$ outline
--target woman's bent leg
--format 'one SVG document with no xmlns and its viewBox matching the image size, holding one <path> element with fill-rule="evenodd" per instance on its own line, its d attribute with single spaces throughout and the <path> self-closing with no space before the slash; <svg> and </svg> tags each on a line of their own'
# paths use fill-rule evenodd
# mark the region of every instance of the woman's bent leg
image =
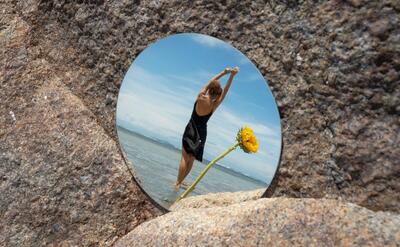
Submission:
<svg viewBox="0 0 400 247">
<path fill-rule="evenodd" d="M 188 157 L 186 165 L 187 165 L 187 170 L 186 168 L 185 173 L 184 177 L 186 177 L 188 175 L 192 168 L 195 158 L 193 155 L 189 154 L 189 157 Z"/>
<path fill-rule="evenodd" d="M 184 178 L 184 176 L 186 169 L 187 169 L 185 159 L 184 161 L 184 157 L 182 154 L 181 159 L 179 166 L 177 179 L 176 182 L 175 186 L 179 187 Z"/>
<path fill-rule="evenodd" d="M 182 146 L 182 154 L 180 163 L 178 171 L 178 175 L 177 180 L 175 184 L 175 187 L 178 189 L 186 176 L 189 172 L 191 168 L 191 165 L 189 168 L 188 161 L 190 160 L 189 153 L 188 155 Z"/>
</svg>

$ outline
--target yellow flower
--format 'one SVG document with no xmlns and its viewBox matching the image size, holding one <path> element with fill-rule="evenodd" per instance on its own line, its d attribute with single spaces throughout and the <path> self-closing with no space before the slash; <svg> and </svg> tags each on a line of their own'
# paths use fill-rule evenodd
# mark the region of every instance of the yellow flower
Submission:
<svg viewBox="0 0 400 247">
<path fill-rule="evenodd" d="M 200 181 L 204 176 L 209 169 L 219 160 L 226 156 L 229 153 L 237 148 L 237 146 L 240 146 L 243 151 L 247 153 L 256 153 L 258 149 L 258 143 L 253 131 L 250 127 L 246 126 L 241 128 L 238 132 L 236 137 L 237 143 L 236 143 L 209 163 L 203 170 L 190 187 L 186 189 L 186 191 L 179 196 L 175 202 L 175 203 L 186 197 L 189 193 L 195 189 L 195 187 Z"/>
<path fill-rule="evenodd" d="M 258 150 L 258 143 L 253 131 L 250 127 L 246 126 L 244 127 L 243 127 L 238 131 L 237 138 L 236 138 L 242 150 L 247 153 L 256 153 Z"/>
</svg>

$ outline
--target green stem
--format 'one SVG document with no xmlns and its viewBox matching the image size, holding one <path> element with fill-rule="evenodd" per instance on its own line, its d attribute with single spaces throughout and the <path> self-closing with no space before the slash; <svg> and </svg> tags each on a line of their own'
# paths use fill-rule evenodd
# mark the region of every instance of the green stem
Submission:
<svg viewBox="0 0 400 247">
<path fill-rule="evenodd" d="M 195 187 L 207 172 L 216 162 L 224 157 L 230 152 L 234 150 L 238 145 L 239 147 L 239 143 L 237 143 L 231 147 L 214 159 L 207 165 L 196 179 L 192 185 L 183 193 L 181 194 L 175 202 L 175 203 L 186 197 L 190 192 L 194 190 Z"/>
</svg>

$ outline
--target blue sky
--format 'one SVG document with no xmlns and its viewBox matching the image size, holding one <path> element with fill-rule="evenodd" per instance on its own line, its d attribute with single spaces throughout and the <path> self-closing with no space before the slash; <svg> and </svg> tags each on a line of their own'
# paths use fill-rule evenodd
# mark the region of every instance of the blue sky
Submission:
<svg viewBox="0 0 400 247">
<path fill-rule="evenodd" d="M 278 164 L 281 148 L 281 129 L 279 115 L 275 101 L 265 80 L 253 63 L 239 51 L 227 43 L 210 36 L 190 33 L 169 36 L 152 44 L 139 54 L 128 70 L 120 89 L 117 106 L 117 124 L 150 137 L 166 141 L 181 149 L 181 140 L 185 127 L 189 120 L 197 94 L 204 84 L 215 75 L 227 67 L 238 66 L 240 70 L 233 80 L 230 90 L 222 103 L 210 119 L 208 123 L 208 133 L 203 158 L 211 160 L 234 144 L 237 131 L 241 126 L 246 125 L 252 127 L 259 142 L 259 151 L 255 154 L 247 154 L 238 148 L 219 162 L 221 164 L 260 180 L 268 182 L 272 179 Z M 224 87 L 229 75 L 220 78 L 221 86 Z"/>
</svg>

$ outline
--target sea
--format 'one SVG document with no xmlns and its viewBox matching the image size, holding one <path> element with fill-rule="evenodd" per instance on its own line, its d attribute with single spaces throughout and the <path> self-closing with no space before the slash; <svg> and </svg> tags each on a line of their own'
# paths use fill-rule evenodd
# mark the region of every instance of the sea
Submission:
<svg viewBox="0 0 400 247">
<path fill-rule="evenodd" d="M 119 126 L 117 126 L 118 135 L 121 147 L 133 171 L 135 179 L 146 193 L 149 196 L 158 204 L 167 209 L 173 204 L 180 194 L 184 192 L 187 187 L 191 185 L 207 164 L 203 158 L 203 163 L 195 160 L 192 169 L 183 182 L 188 186 L 183 186 L 177 191 L 174 190 L 174 186 L 178 173 L 179 164 L 181 157 L 181 150 L 174 147 L 167 143 L 149 138 Z M 228 168 L 222 166 L 217 163 L 211 168 L 188 196 L 193 196 L 219 192 L 232 192 L 253 190 L 268 187 L 267 183 L 255 179 Z"/>
</svg>

